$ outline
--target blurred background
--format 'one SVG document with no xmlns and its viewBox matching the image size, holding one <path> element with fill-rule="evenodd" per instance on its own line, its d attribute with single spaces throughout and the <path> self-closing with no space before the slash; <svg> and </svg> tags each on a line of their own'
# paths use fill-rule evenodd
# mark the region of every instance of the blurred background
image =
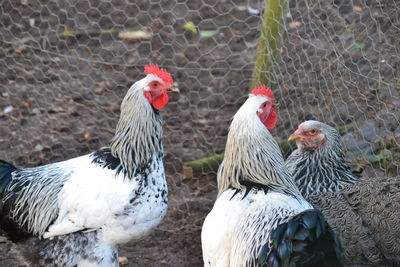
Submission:
<svg viewBox="0 0 400 267">
<path fill-rule="evenodd" d="M 201 0 L 197 1 L 173 0 L 116 0 L 108 2 L 97 0 L 0 0 L 0 158 L 13 163 L 18 167 L 30 167 L 71 158 L 91 152 L 109 144 L 119 117 L 119 106 L 129 87 L 137 80 L 143 77 L 143 67 L 149 63 L 157 63 L 172 74 L 181 91 L 180 96 L 173 96 L 169 105 L 163 110 L 165 161 L 170 192 L 170 205 L 166 220 L 147 239 L 121 247 L 120 255 L 129 258 L 128 266 L 202 266 L 200 238 L 201 226 L 205 216 L 211 208 L 216 196 L 216 167 L 223 153 L 230 119 L 246 98 L 251 86 L 253 71 L 266 78 L 280 104 L 277 128 L 271 131 L 288 154 L 293 146 L 285 141 L 303 120 L 316 119 L 339 128 L 354 172 L 363 177 L 398 175 L 400 168 L 400 11 L 400 2 L 396 0 L 379 1 L 375 0 L 266 0 Z M 10 251 L 10 244 L 0 239 L 0 262 L 17 267 L 18 261 Z M 256 50 L 265 35 L 260 34 L 264 20 L 278 26 L 278 32 L 268 31 L 265 51 Z M 255 67 L 256 58 L 268 58 L 273 51 L 278 51 L 271 68 Z M 273 9 L 270 3 L 275 3 L 280 12 L 278 17 L 263 18 Z"/>
</svg>

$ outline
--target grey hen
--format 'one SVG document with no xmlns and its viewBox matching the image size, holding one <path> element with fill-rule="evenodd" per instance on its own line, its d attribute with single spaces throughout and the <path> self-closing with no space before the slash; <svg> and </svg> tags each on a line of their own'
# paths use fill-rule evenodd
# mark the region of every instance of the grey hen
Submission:
<svg viewBox="0 0 400 267">
<path fill-rule="evenodd" d="M 360 179 L 352 174 L 349 164 L 345 160 L 343 148 L 339 134 L 333 127 L 317 121 L 307 121 L 302 123 L 289 139 L 296 140 L 298 148 L 289 156 L 286 163 L 303 195 L 313 206 L 321 211 L 333 229 L 340 237 L 343 248 L 343 254 L 346 263 L 368 265 L 394 266 L 400 263 L 400 178 L 388 178 Z"/>
</svg>

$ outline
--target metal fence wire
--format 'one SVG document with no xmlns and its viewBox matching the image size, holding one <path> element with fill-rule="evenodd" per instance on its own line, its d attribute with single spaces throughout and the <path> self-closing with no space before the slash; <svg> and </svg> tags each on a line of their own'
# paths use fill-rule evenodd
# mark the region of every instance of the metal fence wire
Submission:
<svg viewBox="0 0 400 267">
<path fill-rule="evenodd" d="M 143 66 L 154 62 L 171 72 L 181 91 L 181 96 L 173 96 L 169 105 L 163 110 L 165 161 L 170 189 L 170 206 L 167 218 L 151 237 L 138 244 L 127 245 L 122 251 L 142 266 L 186 266 L 201 265 L 200 228 L 205 215 L 211 207 L 216 194 L 215 172 L 201 174 L 188 180 L 182 178 L 182 166 L 184 162 L 223 153 L 230 119 L 247 97 L 253 71 L 265 1 L 258 0 L 151 0 L 117 0 L 113 1 L 87 0 L 0 0 L 0 158 L 22 167 L 29 167 L 72 158 L 109 145 L 118 119 L 120 102 L 131 84 L 143 76 Z M 348 157 L 354 169 L 363 176 L 398 175 L 400 168 L 400 96 L 400 2 L 396 0 L 290 0 L 284 17 L 285 23 L 279 61 L 273 73 L 275 97 L 281 105 L 278 111 L 278 127 L 271 132 L 279 140 L 285 140 L 303 120 L 316 119 L 340 127 Z"/>
</svg>

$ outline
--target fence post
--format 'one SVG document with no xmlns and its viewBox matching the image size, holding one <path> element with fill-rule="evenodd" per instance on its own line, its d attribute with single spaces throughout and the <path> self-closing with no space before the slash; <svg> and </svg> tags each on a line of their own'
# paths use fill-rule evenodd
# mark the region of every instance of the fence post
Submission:
<svg viewBox="0 0 400 267">
<path fill-rule="evenodd" d="M 266 0 L 262 24 L 261 27 L 261 33 L 256 54 L 256 60 L 253 72 L 250 90 L 251 90 L 260 84 L 264 84 L 270 87 L 274 88 L 276 83 L 274 68 L 278 60 L 280 55 L 283 33 L 285 22 L 285 16 L 288 9 L 288 0 Z"/>
</svg>

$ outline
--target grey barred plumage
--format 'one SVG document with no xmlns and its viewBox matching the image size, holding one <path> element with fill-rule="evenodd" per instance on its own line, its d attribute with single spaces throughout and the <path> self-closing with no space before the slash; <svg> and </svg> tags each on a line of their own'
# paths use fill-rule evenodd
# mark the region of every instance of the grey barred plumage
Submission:
<svg viewBox="0 0 400 267">
<path fill-rule="evenodd" d="M 118 267 L 118 253 L 116 248 L 105 246 L 99 246 L 98 241 L 98 235 L 97 230 L 93 232 L 87 233 L 80 232 L 72 234 L 55 237 L 56 238 L 42 240 L 35 237 L 31 237 L 24 242 L 19 244 L 19 251 L 25 259 L 30 259 L 27 265 L 29 266 L 44 266 L 48 267 L 75 266 L 80 262 L 81 266 L 93 266 Z"/>
<path fill-rule="evenodd" d="M 334 128 L 330 126 L 317 121 L 307 121 L 298 126 L 305 132 L 315 129 L 320 130 L 323 135 L 322 145 L 317 149 L 308 146 L 305 139 L 304 142 L 297 141 L 298 148 L 290 155 L 286 161 L 286 165 L 290 170 L 297 185 L 301 191 L 302 195 L 306 197 L 314 192 L 334 192 L 341 189 L 347 185 L 356 183 L 360 179 L 352 174 L 349 164 L 345 159 L 345 155 L 342 146 L 340 135 Z"/>
<path fill-rule="evenodd" d="M 354 185 L 348 186 L 337 192 L 318 193 L 309 195 L 307 200 L 323 212 L 326 219 L 341 238 L 343 249 L 343 254 L 346 263 L 377 266 L 398 266 L 400 262 L 400 179 L 392 177 L 393 178 L 377 178 L 365 180 Z"/>
<path fill-rule="evenodd" d="M 297 141 L 298 149 L 289 156 L 287 163 L 293 174 L 295 180 L 306 199 L 322 212 L 329 223 L 341 238 L 345 263 L 354 264 L 378 266 L 397 266 L 400 262 L 400 177 L 360 179 L 351 172 L 350 166 L 345 159 L 344 152 L 339 133 L 331 126 L 315 121 L 308 121 L 301 124 L 296 132 L 291 138 Z M 309 130 L 319 131 L 314 135 L 306 135 Z M 323 136 L 319 139 L 317 135 Z"/>
</svg>

